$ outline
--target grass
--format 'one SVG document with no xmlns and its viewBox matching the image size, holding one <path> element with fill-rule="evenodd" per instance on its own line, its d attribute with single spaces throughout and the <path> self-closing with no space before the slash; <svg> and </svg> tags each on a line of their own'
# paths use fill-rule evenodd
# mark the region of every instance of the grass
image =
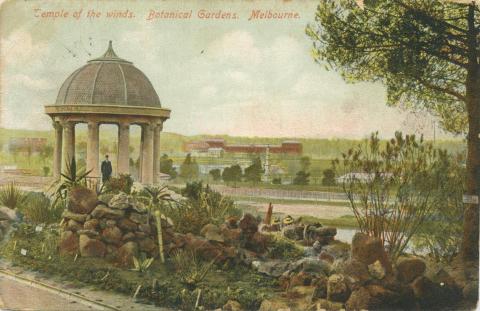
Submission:
<svg viewBox="0 0 480 311">
<path fill-rule="evenodd" d="M 150 303 L 165 307 L 170 307 L 175 309 L 192 310 L 198 294 L 198 289 L 202 290 L 200 304 L 205 309 L 213 309 L 222 307 L 229 300 L 237 300 L 245 310 L 257 310 L 262 300 L 271 297 L 278 285 L 275 279 L 259 274 L 248 268 L 241 265 L 229 265 L 225 266 L 213 265 L 211 272 L 193 288 L 185 285 L 179 280 L 174 263 L 169 257 L 163 266 L 158 259 L 154 260 L 148 271 L 141 273 L 127 269 L 120 269 L 113 263 L 99 258 L 67 257 L 59 256 L 55 243 L 58 239 L 57 227 L 46 228 L 41 232 L 35 232 L 35 226 L 23 224 L 12 234 L 11 238 L 0 250 L 0 257 L 6 258 L 14 265 L 41 272 L 64 282 L 68 282 L 81 286 L 89 285 L 99 289 L 110 290 L 132 296 L 139 284 L 143 286 L 137 296 L 141 302 Z M 24 256 L 20 254 L 20 249 L 26 249 L 28 253 Z"/>
</svg>

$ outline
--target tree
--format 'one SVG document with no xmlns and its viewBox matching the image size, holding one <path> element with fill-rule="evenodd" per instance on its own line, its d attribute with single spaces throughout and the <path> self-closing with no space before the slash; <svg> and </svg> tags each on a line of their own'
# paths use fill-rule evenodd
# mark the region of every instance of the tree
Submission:
<svg viewBox="0 0 480 311">
<path fill-rule="evenodd" d="M 160 172 L 166 174 L 167 174 L 173 179 L 175 179 L 177 177 L 177 173 L 174 167 L 173 166 L 173 160 L 169 158 L 167 154 L 163 154 L 161 158 L 160 159 Z"/>
<path fill-rule="evenodd" d="M 260 157 L 255 157 L 257 158 L 253 159 L 252 164 L 248 167 L 245 169 L 245 173 L 244 173 L 246 181 L 252 181 L 250 182 L 256 183 L 261 181 L 261 177 L 264 172 L 264 171 Z"/>
<path fill-rule="evenodd" d="M 214 181 L 217 181 L 221 179 L 221 170 L 219 169 L 213 169 L 209 171 L 209 173 L 212 177 Z"/>
<path fill-rule="evenodd" d="M 180 177 L 181 177 L 188 180 L 196 179 L 197 178 L 199 173 L 199 169 L 198 165 L 195 160 L 196 159 L 192 159 L 190 152 L 186 157 L 180 168 Z"/>
<path fill-rule="evenodd" d="M 46 160 L 49 158 L 53 155 L 54 149 L 51 145 L 47 144 L 46 144 L 42 146 L 39 151 L 39 154 L 42 160 L 43 164 L 45 164 Z"/>
<path fill-rule="evenodd" d="M 314 47 L 313 52 L 315 60 L 330 69 L 338 70 L 347 81 L 365 81 L 382 82 L 387 88 L 387 104 L 392 105 L 401 105 L 408 108 L 428 111 L 441 120 L 441 124 L 446 130 L 459 134 L 466 133 L 468 147 L 466 188 L 467 194 L 476 195 L 480 192 L 480 60 L 479 39 L 480 11 L 473 1 L 468 4 L 451 3 L 438 0 L 400 0 L 366 1 L 363 10 L 352 0 L 325 0 L 320 2 L 316 14 L 316 23 L 307 26 L 306 33 L 313 41 Z M 468 204 L 465 210 L 462 252 L 464 260 L 476 260 L 478 256 L 478 205 Z"/>
<path fill-rule="evenodd" d="M 305 172 L 309 171 L 309 170 L 311 163 L 310 157 L 306 156 L 302 156 L 300 160 L 301 168 L 301 170 L 305 171 Z"/>
<path fill-rule="evenodd" d="M 334 186 L 335 184 L 335 173 L 333 169 L 327 169 L 323 171 L 322 185 L 327 186 Z"/>
<path fill-rule="evenodd" d="M 230 166 L 232 167 L 226 167 L 223 172 L 222 175 L 223 180 L 227 183 L 232 182 L 235 187 L 237 182 L 241 181 L 242 171 L 241 167 L 237 164 L 235 165 Z"/>
<path fill-rule="evenodd" d="M 296 176 L 293 181 L 293 184 L 298 185 L 308 185 L 309 183 L 309 181 L 310 173 L 308 173 L 302 170 L 301 170 L 297 172 Z"/>
</svg>

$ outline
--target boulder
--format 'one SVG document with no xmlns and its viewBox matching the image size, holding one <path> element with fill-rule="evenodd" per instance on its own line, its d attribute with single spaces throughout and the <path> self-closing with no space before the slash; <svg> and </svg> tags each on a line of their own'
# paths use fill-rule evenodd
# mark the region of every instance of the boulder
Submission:
<svg viewBox="0 0 480 311">
<path fill-rule="evenodd" d="M 16 211 L 5 206 L 0 206 L 0 220 L 6 220 L 14 222 L 19 220 L 17 215 Z"/>
<path fill-rule="evenodd" d="M 241 229 L 231 229 L 227 227 L 227 226 L 223 224 L 220 228 L 223 239 L 224 240 L 226 244 L 233 245 L 239 245 L 240 243 L 241 233 Z"/>
<path fill-rule="evenodd" d="M 239 221 L 238 217 L 234 216 L 230 216 L 226 219 L 225 224 L 229 229 L 237 229 L 238 227 L 238 221 Z"/>
<path fill-rule="evenodd" d="M 479 290 L 478 281 L 474 280 L 469 282 L 463 287 L 462 292 L 463 298 L 468 301 L 473 302 L 477 302 L 478 300 L 478 296 Z"/>
<path fill-rule="evenodd" d="M 129 232 L 124 235 L 123 234 L 122 241 L 127 242 L 127 241 L 131 241 L 135 240 L 136 237 L 134 233 L 133 232 Z"/>
<path fill-rule="evenodd" d="M 386 252 L 385 251 L 381 240 L 377 238 L 372 237 L 358 231 L 354 236 L 352 240 L 351 251 L 351 257 L 367 265 L 370 265 L 374 263 L 378 260 L 384 268 L 387 274 L 390 274 L 392 271 L 392 267 L 390 261 Z"/>
<path fill-rule="evenodd" d="M 326 251 L 321 251 L 320 256 L 319 254 L 319 259 L 329 262 L 330 264 L 334 264 L 333 263 L 335 259 L 334 256 L 329 253 Z"/>
<path fill-rule="evenodd" d="M 94 231 L 98 230 L 99 226 L 99 220 L 97 219 L 91 219 L 89 220 L 88 220 L 84 223 L 83 228 L 86 230 L 94 230 Z"/>
<path fill-rule="evenodd" d="M 380 309 L 384 310 L 395 309 L 395 310 L 399 308 L 398 305 L 401 297 L 396 293 L 378 285 L 367 285 L 369 286 L 359 288 L 353 291 L 346 303 L 346 310 L 376 310 Z"/>
<path fill-rule="evenodd" d="M 71 219 L 81 223 L 84 223 L 86 220 L 87 215 L 83 214 L 76 213 L 66 210 L 62 213 L 62 217 L 68 219 L 66 220 L 70 220 Z"/>
<path fill-rule="evenodd" d="M 106 253 L 106 248 L 105 244 L 101 241 L 96 239 L 92 239 L 87 236 L 88 235 L 82 234 L 81 234 L 79 239 L 79 243 L 80 253 L 82 257 L 104 257 Z"/>
<path fill-rule="evenodd" d="M 343 304 L 344 303 L 329 301 L 326 299 L 319 299 L 315 302 L 314 307 L 316 309 L 312 309 L 310 310 L 321 311 L 325 310 L 332 311 L 336 311 L 345 310 Z"/>
<path fill-rule="evenodd" d="M 79 251 L 79 239 L 78 235 L 71 231 L 63 231 L 61 234 L 59 244 L 59 251 L 60 255 L 74 255 L 78 253 Z"/>
<path fill-rule="evenodd" d="M 77 186 L 69 190 L 68 194 L 67 205 L 67 209 L 73 213 L 82 214 L 88 214 L 96 207 L 98 199 L 96 192 L 92 190 L 85 187 Z"/>
<path fill-rule="evenodd" d="M 138 227 L 138 225 L 134 222 L 127 218 L 123 218 L 119 220 L 117 225 L 118 225 L 119 228 L 125 231 L 136 231 Z"/>
<path fill-rule="evenodd" d="M 80 223 L 72 219 L 69 219 L 66 225 L 66 230 L 72 231 L 75 232 L 79 230 L 83 229 L 83 225 Z"/>
<path fill-rule="evenodd" d="M 440 307 L 443 308 L 447 308 L 453 306 L 458 303 L 461 299 L 462 294 L 458 287 L 451 283 L 447 283 L 441 282 L 440 283 L 434 282 L 428 278 L 424 276 L 420 276 L 413 281 L 410 285 L 413 290 L 414 295 L 416 299 L 421 307 L 427 309 L 431 309 Z"/>
<path fill-rule="evenodd" d="M 265 299 L 267 300 L 263 300 L 258 311 L 280 311 L 278 310 L 285 311 L 291 311 L 291 310 L 287 303 L 283 301 L 279 301 L 271 299 Z"/>
<path fill-rule="evenodd" d="M 152 226 L 147 223 L 143 224 L 141 224 L 138 226 L 138 230 L 147 234 L 147 235 L 151 235 L 153 232 L 152 228 L 150 227 Z"/>
<path fill-rule="evenodd" d="M 251 238 L 246 241 L 244 245 L 245 248 L 252 251 L 259 253 L 265 253 L 266 250 L 270 240 L 268 236 L 263 234 L 259 232 L 255 232 Z"/>
<path fill-rule="evenodd" d="M 147 252 L 150 256 L 155 255 L 156 255 L 155 252 L 157 248 L 157 245 L 153 239 L 149 238 L 146 238 L 139 241 L 138 242 L 139 247 L 140 251 L 142 251 Z"/>
<path fill-rule="evenodd" d="M 346 280 L 344 275 L 338 274 L 334 274 L 329 277 L 327 283 L 327 299 L 331 301 L 344 302 L 348 299 L 350 295 L 350 291 Z"/>
<path fill-rule="evenodd" d="M 410 258 L 399 261 L 396 266 L 397 278 L 400 282 L 409 283 L 418 277 L 423 276 L 426 270 L 426 265 L 424 261 L 418 258 Z"/>
<path fill-rule="evenodd" d="M 303 235 L 304 227 L 293 224 L 289 225 L 288 225 L 282 228 L 282 234 L 285 238 L 298 241 L 301 240 L 303 240 Z"/>
<path fill-rule="evenodd" d="M 93 218 L 97 218 L 97 219 L 101 218 L 114 219 L 119 219 L 124 217 L 125 213 L 123 210 L 121 210 L 113 209 L 103 205 L 99 205 L 92 211 L 91 215 Z"/>
<path fill-rule="evenodd" d="M 111 244 L 120 245 L 122 242 L 122 238 L 123 236 L 121 231 L 117 226 L 113 225 L 114 226 L 109 226 L 102 231 L 102 239 L 106 242 Z"/>
<path fill-rule="evenodd" d="M 138 257 L 138 247 L 137 243 L 130 241 L 131 242 L 127 242 L 120 247 L 117 252 L 117 260 L 119 264 L 125 267 L 129 267 L 133 265 L 133 257 Z"/>
<path fill-rule="evenodd" d="M 279 260 L 270 260 L 268 261 L 254 261 L 253 260 L 252 265 L 258 272 L 274 277 L 278 277 L 288 270 L 289 264 L 288 262 Z"/>
<path fill-rule="evenodd" d="M 341 266 L 339 270 L 350 277 L 356 282 L 363 283 L 367 281 L 371 278 L 367 265 L 357 260 L 352 258 L 344 262 Z"/>
<path fill-rule="evenodd" d="M 222 307 L 222 311 L 242 311 L 243 309 L 240 304 L 240 303 L 234 300 L 230 300 Z"/>
<path fill-rule="evenodd" d="M 81 229 L 82 230 L 78 230 L 77 233 L 79 235 L 85 235 L 89 237 L 90 238 L 99 238 L 99 234 L 98 232 L 93 230 L 89 230 Z"/>
<path fill-rule="evenodd" d="M 311 284 L 315 288 L 314 291 L 313 298 L 322 298 L 322 299 L 327 297 L 327 290 L 328 278 L 325 276 L 321 276 L 314 279 Z"/>
<path fill-rule="evenodd" d="M 258 222 L 256 218 L 252 215 L 248 213 L 246 213 L 239 222 L 239 226 L 242 231 L 242 233 L 248 236 L 253 236 L 254 233 L 258 231 Z"/>
<path fill-rule="evenodd" d="M 290 279 L 289 283 L 289 287 L 302 286 L 307 286 L 311 285 L 313 277 L 309 274 L 305 272 L 302 271 L 298 273 L 291 276 Z"/>
<path fill-rule="evenodd" d="M 379 259 L 372 264 L 368 265 L 368 270 L 370 275 L 374 278 L 380 280 L 384 278 L 386 274 L 385 268 L 383 266 L 380 262 Z"/>
<path fill-rule="evenodd" d="M 184 246 L 185 249 L 196 252 L 198 256 L 206 260 L 211 260 L 215 259 L 217 263 L 218 262 L 223 262 L 228 259 L 232 259 L 236 256 L 236 252 L 234 248 L 225 247 L 225 246 L 219 243 L 212 242 L 202 237 L 198 237 L 188 232 L 183 238 L 185 243 Z"/>
<path fill-rule="evenodd" d="M 112 227 L 116 225 L 116 221 L 112 219 L 108 219 L 107 221 L 106 219 L 106 227 Z"/>
<path fill-rule="evenodd" d="M 114 209 L 118 209 L 123 210 L 128 209 L 132 204 L 132 198 L 130 197 L 126 194 L 122 192 L 116 194 L 112 197 L 108 203 L 108 206 Z"/>
<path fill-rule="evenodd" d="M 141 214 L 136 212 L 132 212 L 130 215 L 129 219 L 135 223 L 138 224 L 146 224 L 148 221 L 148 215 L 146 214 Z"/>
<path fill-rule="evenodd" d="M 289 264 L 289 270 L 293 272 L 299 272 L 303 271 L 315 277 L 323 276 L 327 276 L 330 274 L 331 268 L 330 264 L 324 261 L 319 260 L 314 258 L 303 258 Z"/>
<path fill-rule="evenodd" d="M 224 242 L 224 239 L 221 233 L 221 231 L 219 227 L 213 224 L 206 224 L 201 230 L 200 234 L 203 236 L 208 240 L 213 241 Z"/>
<path fill-rule="evenodd" d="M 338 241 L 334 241 L 328 245 L 324 246 L 322 246 L 322 250 L 330 254 L 336 259 L 348 259 L 350 256 L 350 246 L 349 244 Z"/>
</svg>

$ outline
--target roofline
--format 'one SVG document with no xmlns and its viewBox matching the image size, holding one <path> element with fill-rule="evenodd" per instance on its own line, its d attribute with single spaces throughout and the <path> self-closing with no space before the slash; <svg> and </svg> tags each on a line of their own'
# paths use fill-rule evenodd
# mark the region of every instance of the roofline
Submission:
<svg viewBox="0 0 480 311">
<path fill-rule="evenodd" d="M 170 116 L 171 110 L 167 108 L 143 106 L 107 105 L 109 104 L 101 105 L 95 105 L 87 104 L 85 105 L 45 105 L 44 110 L 47 115 L 54 116 L 81 114 L 119 115 L 129 115 L 142 116 L 159 117 L 167 120 Z"/>
</svg>

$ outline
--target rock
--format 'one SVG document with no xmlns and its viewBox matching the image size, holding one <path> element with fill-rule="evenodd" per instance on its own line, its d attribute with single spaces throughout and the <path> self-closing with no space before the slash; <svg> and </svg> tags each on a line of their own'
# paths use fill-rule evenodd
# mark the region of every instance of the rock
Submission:
<svg viewBox="0 0 480 311">
<path fill-rule="evenodd" d="M 145 239 L 138 241 L 138 243 L 140 251 L 142 251 L 147 252 L 150 256 L 155 255 L 156 255 L 155 252 L 157 248 L 157 244 L 150 238 L 145 238 Z"/>
<path fill-rule="evenodd" d="M 0 206 L 0 220 L 6 220 L 10 221 L 15 222 L 19 220 L 17 215 L 16 211 L 5 206 Z"/>
<path fill-rule="evenodd" d="M 392 267 L 387 255 L 385 251 L 382 243 L 380 239 L 372 237 L 358 231 L 354 236 L 352 240 L 351 253 L 351 257 L 367 265 L 373 264 L 378 260 L 385 269 L 387 275 L 392 272 Z"/>
<path fill-rule="evenodd" d="M 222 225 L 220 229 L 223 239 L 227 244 L 232 245 L 239 245 L 241 236 L 241 229 L 231 229 L 226 226 L 227 225 Z"/>
<path fill-rule="evenodd" d="M 206 224 L 201 230 L 200 234 L 206 238 L 208 240 L 213 241 L 224 242 L 224 239 L 218 226 L 211 224 Z"/>
<path fill-rule="evenodd" d="M 133 232 L 129 232 L 122 237 L 122 241 L 124 241 L 125 242 L 134 240 L 136 237 L 134 233 Z"/>
<path fill-rule="evenodd" d="M 69 190 L 68 194 L 67 209 L 73 213 L 82 214 L 88 214 L 96 207 L 98 199 L 96 192 L 92 190 L 85 187 L 77 186 Z"/>
<path fill-rule="evenodd" d="M 455 305 L 461 298 L 461 292 L 458 288 L 451 284 L 440 283 L 436 283 L 424 276 L 420 276 L 413 281 L 410 285 L 413 290 L 414 295 L 416 299 L 419 303 L 421 307 L 427 309 L 431 309 L 439 307 L 444 308 Z"/>
<path fill-rule="evenodd" d="M 298 241 L 301 240 L 303 240 L 303 226 L 298 226 L 294 224 L 290 224 L 292 225 L 288 225 L 282 228 L 282 234 L 285 238 Z"/>
<path fill-rule="evenodd" d="M 263 300 L 258 311 L 280 311 L 278 310 L 285 311 L 291 311 L 291 310 L 287 303 L 282 301 L 276 301 L 272 299 L 265 299 L 267 300 Z"/>
<path fill-rule="evenodd" d="M 148 221 L 148 215 L 146 214 L 140 214 L 136 212 L 132 212 L 130 215 L 130 220 L 137 224 L 146 224 Z"/>
<path fill-rule="evenodd" d="M 229 229 L 237 229 L 238 227 L 238 221 L 239 221 L 238 217 L 234 216 L 230 216 L 226 219 L 225 224 Z"/>
<path fill-rule="evenodd" d="M 79 230 L 83 229 L 83 225 L 78 222 L 72 219 L 69 219 L 66 226 L 66 230 L 72 231 L 75 232 Z"/>
<path fill-rule="evenodd" d="M 272 260 L 268 261 L 254 261 L 252 262 L 252 266 L 259 272 L 273 277 L 277 277 L 281 276 L 284 272 L 288 270 L 289 264 L 289 263 L 284 261 L 278 260 Z"/>
<path fill-rule="evenodd" d="M 114 219 L 119 219 L 123 217 L 124 217 L 125 213 L 123 210 L 112 209 L 103 205 L 98 205 L 92 212 L 91 214 L 93 218 L 97 218 L 97 219 L 101 218 Z"/>
<path fill-rule="evenodd" d="M 345 261 L 342 266 L 339 270 L 345 274 L 353 278 L 355 282 L 359 282 L 362 283 L 367 281 L 371 278 L 367 265 L 361 262 L 356 259 L 350 259 L 346 261 Z"/>
<path fill-rule="evenodd" d="M 144 234 L 146 233 L 139 231 L 138 231 L 134 232 L 134 233 L 136 237 L 136 238 L 141 239 L 145 238 L 146 236 L 147 238 L 147 234 Z"/>
<path fill-rule="evenodd" d="M 111 244 L 120 245 L 122 241 L 122 233 L 120 229 L 114 225 L 113 226 L 109 226 L 102 231 L 102 239 L 106 242 Z"/>
<path fill-rule="evenodd" d="M 258 222 L 256 218 L 252 215 L 248 213 L 246 213 L 239 222 L 239 226 L 242 231 L 242 233 L 248 236 L 253 236 L 254 233 L 258 231 Z"/>
<path fill-rule="evenodd" d="M 396 266 L 397 278 L 400 282 L 409 283 L 418 277 L 423 276 L 426 270 L 426 265 L 424 261 L 418 258 L 410 258 L 399 261 Z"/>
<path fill-rule="evenodd" d="M 88 230 L 82 229 L 77 231 L 77 234 L 81 235 L 85 235 L 91 238 L 97 238 L 99 237 L 99 233 L 96 231 L 92 230 Z"/>
<path fill-rule="evenodd" d="M 116 194 L 108 193 L 104 193 L 98 196 L 98 203 L 100 203 L 106 206 L 108 206 L 108 204 L 110 201 L 115 195 Z"/>
<path fill-rule="evenodd" d="M 331 301 L 341 302 L 345 302 L 349 298 L 350 292 L 348 287 L 347 282 L 344 276 L 340 274 L 333 274 L 328 278 L 327 287 L 327 299 Z"/>
<path fill-rule="evenodd" d="M 477 302 L 478 300 L 478 281 L 469 281 L 464 287 L 462 291 L 462 294 L 465 300 L 472 302 Z"/>
<path fill-rule="evenodd" d="M 316 277 L 323 276 L 328 276 L 331 270 L 331 266 L 327 262 L 323 261 L 313 258 L 303 258 L 289 264 L 289 270 L 294 272 L 298 272 L 302 271 Z"/>
<path fill-rule="evenodd" d="M 338 241 L 334 241 L 328 245 L 322 247 L 322 250 L 330 254 L 336 259 L 345 259 L 345 260 L 350 258 L 350 246 L 349 244 Z"/>
<path fill-rule="evenodd" d="M 133 242 L 128 242 L 124 244 L 118 249 L 117 256 L 117 260 L 121 265 L 125 267 L 129 267 L 133 265 L 133 256 L 138 257 L 138 247 L 137 243 Z"/>
<path fill-rule="evenodd" d="M 320 256 L 319 254 L 319 259 L 329 262 L 330 264 L 334 264 L 333 263 L 335 259 L 334 256 L 329 253 L 325 251 L 321 251 Z"/>
<path fill-rule="evenodd" d="M 65 218 L 69 220 L 71 219 L 81 223 L 84 223 L 86 220 L 87 215 L 84 214 L 74 213 L 70 211 L 66 210 L 62 213 L 62 217 Z"/>
<path fill-rule="evenodd" d="M 345 305 L 347 310 L 388 310 L 392 309 L 395 310 L 399 309 L 402 297 L 399 294 L 378 285 L 367 285 L 369 286 L 359 288 L 353 291 Z"/>
<path fill-rule="evenodd" d="M 79 239 L 78 235 L 71 231 L 63 231 L 61 234 L 59 244 L 59 251 L 60 255 L 74 255 L 78 253 L 79 251 Z"/>
<path fill-rule="evenodd" d="M 380 280 L 384 278 L 386 274 L 385 268 L 383 266 L 380 262 L 379 259 L 372 264 L 368 265 L 368 270 L 371 276 L 376 279 Z"/>
<path fill-rule="evenodd" d="M 91 230 L 95 231 L 98 230 L 99 226 L 99 220 L 97 219 L 91 219 L 89 220 L 88 220 L 84 223 L 83 228 L 86 230 Z"/>
<path fill-rule="evenodd" d="M 106 222 L 106 227 L 112 227 L 116 225 L 116 221 L 112 219 L 108 219 Z"/>
<path fill-rule="evenodd" d="M 230 300 L 222 307 L 222 311 L 241 311 L 243 310 L 239 302 L 238 302 L 234 300 Z"/>
<path fill-rule="evenodd" d="M 147 235 L 151 235 L 153 230 L 152 230 L 150 225 L 148 224 L 141 224 L 138 226 L 138 230 L 147 234 Z"/>
<path fill-rule="evenodd" d="M 321 276 L 314 279 L 311 284 L 315 287 L 313 295 L 313 298 L 326 298 L 327 296 L 327 290 L 328 278 L 324 276 Z"/>
<path fill-rule="evenodd" d="M 136 231 L 138 227 L 138 225 L 134 222 L 127 218 L 123 218 L 118 221 L 118 227 L 123 230 L 128 231 Z"/>
<path fill-rule="evenodd" d="M 86 235 L 85 234 L 81 234 L 79 239 L 79 243 L 80 253 L 82 257 L 104 257 L 106 253 L 106 247 L 104 243 L 99 240 L 90 238 Z"/>
<path fill-rule="evenodd" d="M 246 249 L 262 254 L 263 252 L 264 254 L 267 249 L 268 244 L 270 240 L 268 236 L 263 234 L 259 232 L 255 232 L 251 238 L 247 240 L 244 246 Z"/>
<path fill-rule="evenodd" d="M 314 305 L 316 309 L 312 309 L 310 310 L 321 311 L 327 310 L 330 311 L 334 311 L 345 310 L 342 303 L 329 301 L 325 299 L 318 299 Z"/>
<path fill-rule="evenodd" d="M 132 199 L 126 194 L 122 192 L 120 192 L 112 197 L 108 203 L 108 206 L 114 209 L 118 209 L 123 210 L 128 209 L 132 204 Z"/>
<path fill-rule="evenodd" d="M 232 259 L 236 257 L 237 253 L 234 247 L 226 247 L 219 243 L 212 242 L 202 237 L 198 237 L 188 232 L 183 238 L 185 243 L 183 248 L 195 252 L 199 257 L 207 260 L 211 260 L 215 259 L 217 263 L 218 262 L 223 262 L 228 259 Z"/>
<path fill-rule="evenodd" d="M 289 287 L 300 286 L 307 286 L 311 285 L 312 281 L 312 276 L 309 274 L 305 272 L 302 271 L 290 277 Z"/>
</svg>

